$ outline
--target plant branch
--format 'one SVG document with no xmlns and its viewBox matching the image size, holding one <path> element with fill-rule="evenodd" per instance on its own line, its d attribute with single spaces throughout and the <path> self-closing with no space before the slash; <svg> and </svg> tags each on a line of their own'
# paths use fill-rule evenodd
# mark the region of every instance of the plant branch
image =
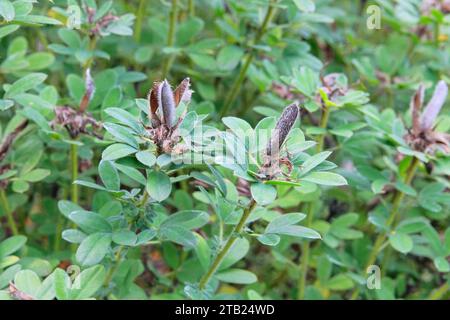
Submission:
<svg viewBox="0 0 450 320">
<path fill-rule="evenodd" d="M 71 188 L 71 201 L 75 203 L 78 203 L 79 199 L 78 186 L 75 182 L 78 178 L 78 149 L 77 145 L 71 143 L 70 148 L 70 159 L 71 157 L 70 165 L 71 177 L 72 181 Z"/>
<path fill-rule="evenodd" d="M 169 26 L 167 40 L 167 47 L 171 47 L 174 45 L 175 39 L 175 34 L 177 21 L 178 7 L 178 0 L 172 0 L 171 10 L 170 15 L 169 22 Z M 168 56 L 164 62 L 162 73 L 162 77 L 165 79 L 166 78 L 168 74 L 174 59 L 174 57 L 172 54 Z"/>
<path fill-rule="evenodd" d="M 6 214 L 8 222 L 8 224 L 11 230 L 13 235 L 18 235 L 18 229 L 14 219 L 13 212 L 12 212 L 4 189 L 0 189 L 0 201 Z"/>
<path fill-rule="evenodd" d="M 240 90 L 241 86 L 245 79 L 247 74 L 248 69 L 255 55 L 255 49 L 251 47 L 245 58 L 243 65 L 226 98 L 223 106 L 220 113 L 220 118 L 224 117 L 228 112 L 229 108 L 236 98 Z M 255 38 L 254 45 L 258 44 L 264 35 L 269 24 L 275 15 L 276 9 L 274 6 L 275 0 L 270 0 L 267 11 L 262 24 L 258 30 L 257 34 Z"/>
<path fill-rule="evenodd" d="M 386 222 L 386 226 L 388 229 L 392 226 L 395 225 L 395 221 L 399 212 L 400 207 L 403 199 L 405 195 L 402 191 L 396 190 L 393 197 L 392 204 L 391 212 Z M 375 263 L 377 256 L 383 244 L 387 239 L 387 233 L 382 233 L 377 236 L 374 245 L 369 255 L 369 257 L 364 269 L 367 270 L 367 268 Z M 414 157 L 408 167 L 404 181 L 405 185 L 410 185 L 420 162 L 418 158 Z M 359 293 L 359 289 L 355 289 L 351 297 L 352 300 L 357 298 Z M 383 269 L 383 266 L 380 267 Z"/>
<path fill-rule="evenodd" d="M 249 217 L 256 205 L 256 202 L 252 199 L 249 205 L 244 211 L 242 216 L 240 220 L 233 230 L 228 239 L 225 245 L 222 249 L 218 254 L 207 272 L 200 281 L 199 286 L 200 289 L 203 290 L 211 278 L 215 273 L 220 266 L 221 263 L 231 248 L 238 237 L 244 226 Z"/>
<path fill-rule="evenodd" d="M 299 268 L 300 270 L 300 274 L 298 284 L 297 298 L 300 300 L 304 299 L 309 260 L 310 250 L 310 243 L 307 239 L 302 244 L 302 252 L 300 264 Z M 325 130 L 327 128 L 329 119 L 330 111 L 330 106 L 323 105 L 322 113 L 319 125 L 319 127 Z M 307 209 L 307 216 L 306 227 L 311 227 L 313 220 L 314 212 L 314 208 L 313 203 L 309 203 Z M 318 153 L 323 151 L 324 141 L 326 134 L 322 132 L 316 139 L 317 143 L 316 150 Z"/>
</svg>

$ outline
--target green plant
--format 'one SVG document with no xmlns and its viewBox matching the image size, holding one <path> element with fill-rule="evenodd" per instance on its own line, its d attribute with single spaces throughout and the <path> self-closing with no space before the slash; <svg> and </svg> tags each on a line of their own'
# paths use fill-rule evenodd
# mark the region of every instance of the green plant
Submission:
<svg viewBox="0 0 450 320">
<path fill-rule="evenodd" d="M 448 299 L 450 281 L 449 174 L 450 119 L 448 110 L 450 11 L 446 1 L 255 0 L 247 1 L 140 0 L 126 1 L 64 0 L 44 1 L 0 0 L 0 299 L 128 299 Z"/>
</svg>

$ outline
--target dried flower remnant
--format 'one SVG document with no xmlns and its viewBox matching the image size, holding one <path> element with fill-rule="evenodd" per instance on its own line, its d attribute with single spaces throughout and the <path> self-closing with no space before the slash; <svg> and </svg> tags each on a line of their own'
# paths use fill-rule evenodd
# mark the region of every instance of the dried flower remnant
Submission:
<svg viewBox="0 0 450 320">
<path fill-rule="evenodd" d="M 8 290 L 11 297 L 16 300 L 35 300 L 35 298 L 31 296 L 26 293 L 21 291 L 11 282 L 9 285 L 9 286 Z"/>
<path fill-rule="evenodd" d="M 445 14 L 446 14 L 450 13 L 450 0 L 423 0 L 420 9 L 422 15 L 429 15 L 431 14 L 433 10 L 437 10 Z"/>
<path fill-rule="evenodd" d="M 414 150 L 430 154 L 432 154 L 439 149 L 447 153 L 450 153 L 450 135 L 445 133 L 437 132 L 434 129 L 435 121 L 445 101 L 448 94 L 448 89 L 447 84 L 443 81 L 439 81 L 436 87 L 432 97 L 422 113 L 419 112 L 423 104 L 424 90 L 423 86 L 420 86 L 411 100 L 412 126 L 405 138 L 406 141 Z"/>
<path fill-rule="evenodd" d="M 148 129 L 151 138 L 158 147 L 159 152 L 169 153 L 174 150 L 175 145 L 178 143 L 180 138 L 177 129 L 184 117 L 182 114 L 177 120 L 176 113 L 176 108 L 182 103 L 189 103 L 191 97 L 190 82 L 190 78 L 185 78 L 175 90 L 174 92 L 167 80 L 154 83 L 148 97 L 150 108 L 149 116 L 152 127 Z"/>
<path fill-rule="evenodd" d="M 90 34 L 93 36 L 97 36 L 102 34 L 102 30 L 106 28 L 113 22 L 119 20 L 119 17 L 114 15 L 110 13 L 107 14 L 101 18 L 96 22 L 94 20 L 95 14 L 96 16 L 96 11 L 95 9 L 87 6 L 85 10 L 87 14 L 87 20 L 89 24 L 94 24 L 94 25 L 90 30 Z"/>
<path fill-rule="evenodd" d="M 299 107 L 295 103 L 286 107 L 276 125 L 275 129 L 267 146 L 264 157 L 264 162 L 259 173 L 264 175 L 266 179 L 272 179 L 278 175 L 283 173 L 280 167 L 280 164 L 285 165 L 288 169 L 289 173 L 292 169 L 292 165 L 289 159 L 285 157 L 280 157 L 280 150 L 299 115 Z"/>
<path fill-rule="evenodd" d="M 94 119 L 90 114 L 85 112 L 90 101 L 91 101 L 95 91 L 95 86 L 89 70 L 87 68 L 85 78 L 85 85 L 86 91 L 81 101 L 79 110 L 75 110 L 68 106 L 60 106 L 55 108 L 55 119 L 52 121 L 51 126 L 60 125 L 66 128 L 71 138 L 73 139 L 77 138 L 79 134 L 83 134 L 92 135 L 101 138 L 101 136 L 95 130 L 101 129 L 101 124 Z M 87 129 L 90 125 L 94 130 L 90 131 Z"/>
<path fill-rule="evenodd" d="M 28 120 L 24 120 L 10 133 L 4 138 L 2 143 L 0 146 L 0 161 L 3 161 L 6 157 L 14 141 L 21 132 L 26 129 L 28 124 Z M 0 175 L 8 174 L 6 173 L 12 169 L 11 164 L 5 164 L 0 167 Z M 4 189 L 8 186 L 9 180 L 4 175 L 4 179 L 0 179 L 0 189 Z"/>
</svg>

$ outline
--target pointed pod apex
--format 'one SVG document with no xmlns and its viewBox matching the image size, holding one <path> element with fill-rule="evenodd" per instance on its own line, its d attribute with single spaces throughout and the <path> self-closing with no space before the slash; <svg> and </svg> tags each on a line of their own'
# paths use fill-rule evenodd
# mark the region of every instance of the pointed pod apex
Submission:
<svg viewBox="0 0 450 320">
<path fill-rule="evenodd" d="M 163 117 L 163 122 L 170 128 L 172 128 L 176 123 L 176 115 L 174 94 L 167 80 L 164 80 L 161 90 L 161 101 Z"/>
<path fill-rule="evenodd" d="M 448 93 L 448 87 L 444 80 L 440 80 L 436 86 L 435 90 L 431 99 L 424 110 L 421 117 L 421 126 L 422 130 L 427 130 L 432 128 L 439 113 L 447 97 Z"/>
<path fill-rule="evenodd" d="M 420 111 L 423 105 L 424 99 L 424 94 L 425 90 L 424 85 L 420 84 L 416 92 L 411 99 L 410 104 L 410 108 L 412 116 L 412 126 L 413 132 L 418 133 L 420 130 Z"/>
<path fill-rule="evenodd" d="M 189 103 L 191 99 L 192 91 L 190 88 L 190 78 L 187 77 L 180 83 L 174 92 L 174 97 L 176 106 L 177 106 L 181 103 L 179 102 Z"/>
<path fill-rule="evenodd" d="M 297 119 L 299 115 L 299 110 L 298 105 L 294 103 L 285 108 L 278 121 L 276 125 L 274 133 L 273 133 L 266 150 L 267 155 L 271 156 L 275 156 L 279 151 L 281 147 L 285 141 L 288 135 Z"/>
<path fill-rule="evenodd" d="M 83 112 L 88 108 L 89 103 L 92 99 L 95 92 L 95 84 L 90 72 L 90 68 L 87 68 L 85 72 L 85 93 L 80 104 L 80 111 Z"/>
<path fill-rule="evenodd" d="M 161 123 L 161 121 L 156 111 L 160 108 L 161 104 L 161 93 L 162 83 L 160 82 L 154 82 L 154 83 L 150 92 L 148 95 L 148 99 L 150 108 L 149 113 L 151 122 L 153 127 L 159 126 Z"/>
</svg>

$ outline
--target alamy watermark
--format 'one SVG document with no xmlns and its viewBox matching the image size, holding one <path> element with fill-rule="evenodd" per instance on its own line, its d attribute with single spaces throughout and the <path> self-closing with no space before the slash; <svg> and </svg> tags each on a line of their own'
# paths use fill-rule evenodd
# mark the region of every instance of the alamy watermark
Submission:
<svg viewBox="0 0 450 320">
<path fill-rule="evenodd" d="M 377 5 L 369 5 L 366 10 L 368 17 L 366 21 L 366 25 L 369 30 L 377 30 L 381 29 L 381 8 Z"/>
</svg>

